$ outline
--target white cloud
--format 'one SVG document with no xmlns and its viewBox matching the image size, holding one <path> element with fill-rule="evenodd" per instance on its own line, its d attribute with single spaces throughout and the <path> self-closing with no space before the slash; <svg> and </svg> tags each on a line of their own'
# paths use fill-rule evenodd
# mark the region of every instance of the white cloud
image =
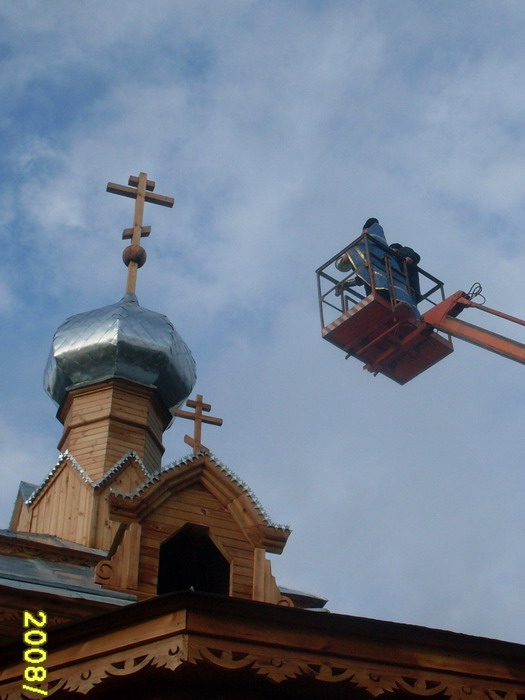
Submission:
<svg viewBox="0 0 525 700">
<path fill-rule="evenodd" d="M 5 369 L 3 448 L 5 511 L 16 495 L 15 479 L 42 479 L 52 465 L 60 427 L 37 382 L 54 329 L 66 316 L 116 300 L 124 288 L 120 231 L 131 224 L 133 201 L 104 194 L 105 184 L 144 170 L 157 182 L 157 192 L 176 197 L 175 210 L 146 206 L 148 264 L 140 271 L 138 294 L 142 304 L 170 315 L 198 360 L 199 390 L 225 420 L 222 429 L 208 428 L 204 441 L 255 490 L 272 517 L 295 528 L 287 549 L 274 565 L 283 584 L 328 595 L 334 610 L 523 640 L 523 616 L 508 614 L 522 608 L 522 473 L 523 367 L 458 342 L 454 354 L 403 388 L 368 373 L 320 338 L 314 270 L 358 233 L 367 216 L 378 215 L 388 235 L 421 251 L 423 266 L 445 282 L 450 293 L 479 279 L 491 306 L 522 316 L 523 260 L 521 177 L 523 154 L 520 129 L 523 97 L 519 89 L 524 60 L 519 3 L 479 12 L 477 3 L 329 3 L 301 5 L 247 2 L 158 2 L 151 8 L 132 2 L 44 5 L 23 1 L 3 7 L 5 55 L 0 87 L 4 108 L 3 246 L 5 274 L 0 293 L 6 321 L 2 361 Z M 185 427 L 178 420 L 166 436 L 166 459 L 182 456 Z M 493 24 L 506 41 L 489 43 Z M 504 585 L 494 572 L 509 571 Z"/>
</svg>

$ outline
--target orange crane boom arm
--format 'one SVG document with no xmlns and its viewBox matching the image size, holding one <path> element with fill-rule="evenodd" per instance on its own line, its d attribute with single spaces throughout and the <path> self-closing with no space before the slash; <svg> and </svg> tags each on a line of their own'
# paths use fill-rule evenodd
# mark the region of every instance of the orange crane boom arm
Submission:
<svg viewBox="0 0 525 700">
<path fill-rule="evenodd" d="M 450 335 L 466 341 L 521 363 L 525 364 L 525 345 L 517 341 L 472 324 L 457 319 L 456 317 L 465 307 L 476 308 L 521 325 L 525 325 L 525 321 L 490 308 L 472 302 L 464 292 L 459 291 L 425 313 L 422 318 L 428 324 L 434 328 L 445 332 Z"/>
</svg>

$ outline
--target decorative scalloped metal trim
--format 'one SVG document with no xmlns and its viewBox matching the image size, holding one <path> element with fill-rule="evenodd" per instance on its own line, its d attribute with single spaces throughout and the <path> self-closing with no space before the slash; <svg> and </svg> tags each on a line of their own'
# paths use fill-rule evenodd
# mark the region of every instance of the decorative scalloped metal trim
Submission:
<svg viewBox="0 0 525 700">
<path fill-rule="evenodd" d="M 112 490 L 112 493 L 118 498 L 134 500 L 140 496 L 155 483 L 167 474 L 183 467 L 198 458 L 208 456 L 216 467 L 222 472 L 235 484 L 241 488 L 243 492 L 250 500 L 255 508 L 263 519 L 266 525 L 277 530 L 291 532 L 290 526 L 286 525 L 277 524 L 273 522 L 252 489 L 214 455 L 208 449 L 203 448 L 196 454 L 191 454 L 169 464 L 158 473 L 150 476 L 148 480 L 134 491 L 126 493 Z"/>
<path fill-rule="evenodd" d="M 132 459 L 137 463 L 144 474 L 148 479 L 151 477 L 139 455 L 133 449 L 127 453 L 117 462 L 95 483 L 67 449 L 65 452 L 60 454 L 57 462 L 41 483 L 35 490 L 28 499 L 24 501 L 25 505 L 29 506 L 36 498 L 55 473 L 67 459 L 73 468 L 76 469 L 84 481 L 93 487 L 94 490 L 102 487 L 115 476 L 118 472 L 122 470 L 127 462 Z"/>
<path fill-rule="evenodd" d="M 25 501 L 25 505 L 30 505 L 35 499 L 52 477 L 56 471 L 60 468 L 64 461 L 69 461 L 73 468 L 76 469 L 84 481 L 94 487 L 95 483 L 84 470 L 74 457 L 66 450 L 65 452 L 60 454 L 58 460 L 54 466 L 30 497 Z"/>
<path fill-rule="evenodd" d="M 131 459 L 135 460 L 148 480 L 133 492 L 125 493 L 109 489 L 116 497 L 134 500 L 167 474 L 181 468 L 198 458 L 208 456 L 214 465 L 222 472 L 247 495 L 254 507 L 261 516 L 266 525 L 280 531 L 291 531 L 290 526 L 274 523 L 252 489 L 230 469 L 208 450 L 204 448 L 195 455 L 190 454 L 175 462 L 170 463 L 159 472 L 153 475 L 148 472 L 142 460 L 134 450 L 130 450 L 103 475 L 97 482 L 93 481 L 73 456 L 67 450 L 59 455 L 57 462 L 40 485 L 24 503 L 27 507 L 33 502 L 64 461 L 68 460 L 73 468 L 77 470 L 83 480 L 95 489 L 99 489 L 108 483 L 125 465 Z"/>
<path fill-rule="evenodd" d="M 272 521 L 262 504 L 252 489 L 243 481 L 238 477 L 236 473 L 231 470 L 219 460 L 216 456 L 209 452 L 209 456 L 216 466 L 224 473 L 235 483 L 239 486 L 250 499 L 256 509 L 260 514 L 267 525 L 279 530 L 291 532 L 291 528 L 287 525 L 277 524 Z"/>
<path fill-rule="evenodd" d="M 137 463 L 143 473 L 148 479 L 151 477 L 151 473 L 147 469 L 144 463 L 138 454 L 133 449 L 126 454 L 117 462 L 113 466 L 110 470 L 105 473 L 94 485 L 95 488 L 99 488 L 103 486 L 124 467 L 125 464 L 132 459 Z"/>
</svg>

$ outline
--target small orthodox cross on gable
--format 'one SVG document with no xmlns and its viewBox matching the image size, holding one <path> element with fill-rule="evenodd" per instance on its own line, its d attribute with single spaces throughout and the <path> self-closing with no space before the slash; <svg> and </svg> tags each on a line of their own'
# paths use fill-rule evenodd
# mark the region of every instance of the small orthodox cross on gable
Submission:
<svg viewBox="0 0 525 700">
<path fill-rule="evenodd" d="M 147 174 L 142 172 L 137 176 L 130 176 L 127 186 L 117 184 L 109 182 L 105 191 L 135 199 L 133 226 L 123 230 L 123 239 L 131 239 L 131 244 L 124 250 L 123 259 L 128 268 L 128 276 L 126 288 L 126 292 L 135 293 L 137 270 L 146 262 L 146 253 L 140 244 L 142 237 L 150 236 L 151 226 L 143 226 L 144 202 L 153 203 L 172 208 L 175 200 L 169 197 L 153 193 L 155 182 L 147 179 Z"/>
<path fill-rule="evenodd" d="M 195 413 L 178 409 L 174 413 L 175 416 L 189 419 L 194 421 L 194 438 L 185 434 L 184 441 L 193 448 L 193 453 L 196 454 L 202 449 L 209 449 L 201 443 L 202 423 L 204 423 L 221 426 L 223 423 L 223 419 L 210 416 L 203 415 L 203 411 L 207 412 L 211 411 L 211 405 L 203 402 L 203 396 L 198 394 L 195 401 L 190 399 L 186 401 L 186 406 L 195 409 Z"/>
</svg>

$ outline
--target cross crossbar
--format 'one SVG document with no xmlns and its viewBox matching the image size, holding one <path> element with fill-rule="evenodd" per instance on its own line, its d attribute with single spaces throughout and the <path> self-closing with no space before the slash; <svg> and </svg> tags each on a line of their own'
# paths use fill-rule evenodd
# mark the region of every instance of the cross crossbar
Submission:
<svg viewBox="0 0 525 700">
<path fill-rule="evenodd" d="M 120 185 L 114 183 L 108 182 L 107 187 L 107 192 L 116 194 L 135 199 L 137 198 L 137 188 Z M 144 200 L 147 202 L 153 203 L 172 208 L 174 204 L 174 200 L 173 198 L 153 193 L 144 194 Z"/>
<path fill-rule="evenodd" d="M 193 448 L 193 453 L 196 454 L 202 449 L 209 449 L 201 442 L 202 428 L 203 423 L 220 426 L 223 424 L 223 419 L 212 416 L 207 416 L 203 415 L 203 411 L 208 412 L 211 410 L 211 404 L 203 403 L 203 395 L 197 394 L 196 400 L 187 399 L 185 406 L 196 409 L 194 413 L 179 409 L 175 410 L 174 416 L 189 419 L 194 421 L 194 438 L 187 435 L 184 436 L 184 441 Z"/>
</svg>

